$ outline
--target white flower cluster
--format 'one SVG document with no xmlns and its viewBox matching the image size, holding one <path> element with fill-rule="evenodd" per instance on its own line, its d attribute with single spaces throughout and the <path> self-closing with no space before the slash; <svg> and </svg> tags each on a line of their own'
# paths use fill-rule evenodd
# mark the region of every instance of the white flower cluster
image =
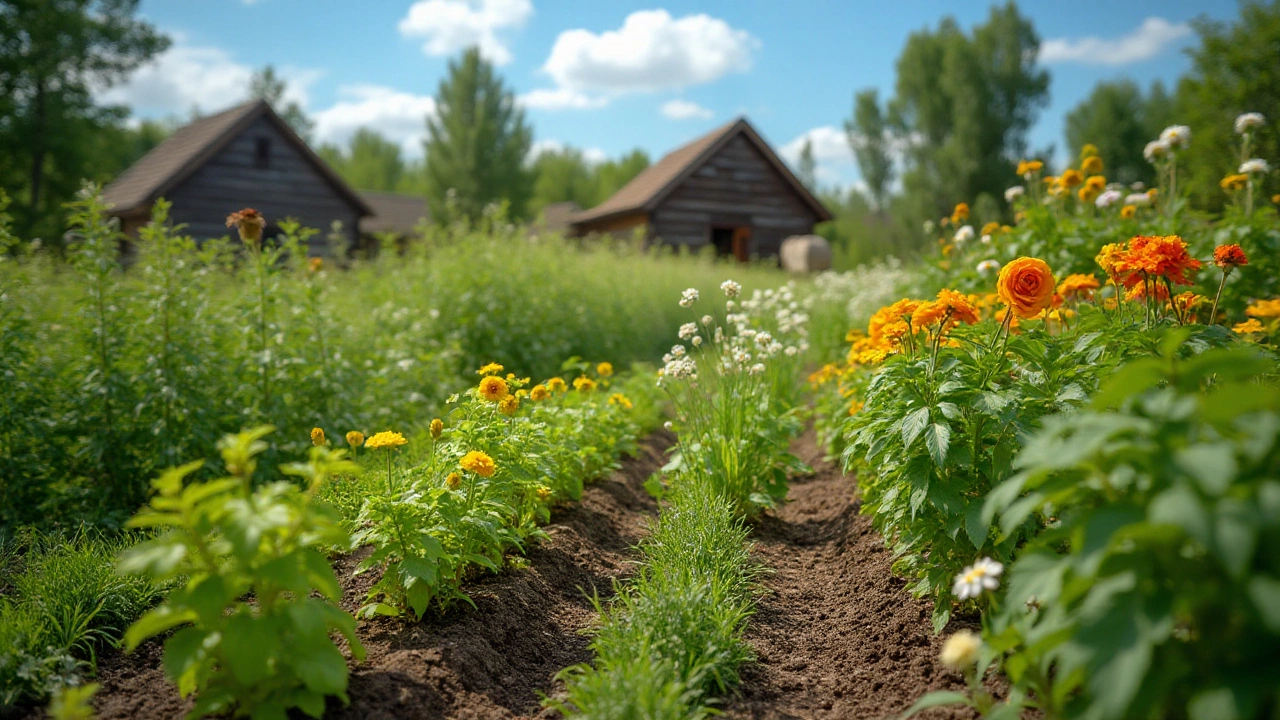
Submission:
<svg viewBox="0 0 1280 720">
<path fill-rule="evenodd" d="M 680 303 L 681 306 L 687 308 L 691 307 L 699 298 L 699 293 L 697 289 L 693 288 L 690 288 L 683 291 Z"/>
<path fill-rule="evenodd" d="M 985 276 L 997 271 L 1001 268 L 1001 264 L 999 261 L 992 259 L 986 259 L 977 264 L 977 271 L 981 274 Z"/>
<path fill-rule="evenodd" d="M 1266 160 L 1255 158 L 1246 161 L 1239 166 L 1238 172 L 1242 174 L 1264 174 L 1270 171 L 1269 165 Z"/>
<path fill-rule="evenodd" d="M 958 244 L 963 243 L 973 238 L 975 234 L 974 228 L 970 225 L 965 225 L 958 229 L 954 236 L 954 241 Z"/>
<path fill-rule="evenodd" d="M 1113 205 L 1122 199 L 1123 195 L 1119 190 L 1113 189 L 1108 189 L 1099 195 L 1095 202 L 1096 206 L 1101 209 L 1105 209 Z"/>
<path fill-rule="evenodd" d="M 1265 118 L 1262 113 L 1252 112 L 1239 115 L 1236 119 L 1234 125 L 1235 132 L 1238 134 L 1246 134 L 1257 128 L 1262 127 L 1265 123 Z"/>
<path fill-rule="evenodd" d="M 843 305 L 845 312 L 845 322 L 851 327 L 865 327 L 870 318 L 875 311 L 900 297 L 901 289 L 915 279 L 904 267 L 899 259 L 891 257 L 886 260 L 863 265 L 856 269 L 840 273 L 829 271 L 818 275 L 813 282 L 815 301 L 821 305 Z"/>
<path fill-rule="evenodd" d="M 1151 200 L 1150 196 L 1144 193 L 1133 193 L 1124 198 L 1124 204 L 1138 206 L 1150 204 Z"/>
<path fill-rule="evenodd" d="M 728 298 L 733 298 L 738 297 L 741 293 L 741 285 L 733 280 L 726 280 L 719 285 L 721 289 Z"/>
<path fill-rule="evenodd" d="M 678 334 L 681 340 L 688 341 L 698 335 L 698 328 L 696 324 L 691 322 L 681 325 Z"/>
<path fill-rule="evenodd" d="M 1007 202 L 1012 203 L 1023 196 L 1025 193 L 1025 187 L 1018 185 L 1020 186 L 1014 186 L 1009 188 L 1005 191 L 1004 196 Z"/>
</svg>

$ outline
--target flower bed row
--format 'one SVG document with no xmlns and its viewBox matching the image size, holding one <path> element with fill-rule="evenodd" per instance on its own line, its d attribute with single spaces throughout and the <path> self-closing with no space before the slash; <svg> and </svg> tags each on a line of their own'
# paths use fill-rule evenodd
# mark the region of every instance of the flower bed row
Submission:
<svg viewBox="0 0 1280 720">
<path fill-rule="evenodd" d="M 1280 547 L 1280 364 L 1264 341 L 1276 328 L 1274 301 L 1253 301 L 1248 310 L 1253 322 L 1231 331 L 1221 325 L 1199 325 L 1195 298 L 1173 293 L 1176 284 L 1193 284 L 1201 264 L 1178 236 L 1137 237 L 1098 254 L 1106 285 L 1080 273 L 1058 283 L 1046 262 L 1025 256 L 1003 264 L 992 295 L 968 295 L 944 288 L 934 300 L 905 299 L 877 311 L 865 334 L 853 334 L 847 364 L 824 368 L 811 379 L 831 389 L 822 398 L 827 439 L 842 449 L 847 469 L 859 471 L 864 507 L 895 552 L 895 570 L 907 577 L 911 591 L 935 600 L 934 625 L 941 632 L 955 611 L 982 614 L 982 636 L 962 631 L 949 638 L 943 660 L 970 678 L 970 692 L 927 695 L 915 709 L 960 701 L 991 717 L 1016 717 L 1029 706 L 1049 717 L 1253 717 L 1273 711 L 1279 700 L 1272 679 L 1280 666 L 1271 650 L 1280 642 L 1280 559 L 1266 549 Z M 997 666 L 1011 683 L 1010 696 L 998 703 L 982 689 L 982 674 Z M 1213 254 L 1223 279 L 1248 261 L 1234 245 Z"/>
<path fill-rule="evenodd" d="M 681 343 L 665 356 L 659 382 L 671 399 L 675 418 L 669 425 L 678 434 L 672 460 L 648 487 L 667 502 L 649 538 L 641 544 L 641 569 L 602 613 L 593 643 L 595 663 L 565 669 L 566 698 L 547 701 L 566 715 L 585 717 L 703 718 L 712 714 L 717 698 L 737 684 L 739 666 L 753 657 L 742 636 L 755 604 L 760 568 L 751 561 L 743 520 L 786 499 L 787 472 L 805 468 L 786 448 L 801 425 L 792 407 L 798 397 L 795 379 L 807 345 L 807 310 L 790 289 L 754 293 L 750 299 L 740 299 L 741 286 L 728 280 L 721 287 L 727 298 L 724 312 L 697 313 L 698 291 L 686 290 L 679 304 L 691 310 L 691 321 L 680 328 Z"/>
</svg>

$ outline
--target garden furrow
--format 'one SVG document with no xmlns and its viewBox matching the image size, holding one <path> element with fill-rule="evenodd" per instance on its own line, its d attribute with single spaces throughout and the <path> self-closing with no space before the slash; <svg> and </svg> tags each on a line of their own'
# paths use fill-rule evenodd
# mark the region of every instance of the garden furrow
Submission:
<svg viewBox="0 0 1280 720">
<path fill-rule="evenodd" d="M 636 457 L 624 459 L 621 470 L 606 479 L 589 484 L 580 502 L 557 509 L 545 530 L 551 537 L 528 548 L 526 568 L 481 577 L 465 587 L 478 608 L 460 605 L 443 616 L 416 621 L 385 617 L 361 623 L 358 633 L 369 655 L 364 663 L 353 666 L 349 689 L 351 704 L 345 707 L 331 698 L 326 718 L 464 718 L 487 719 L 526 717 L 541 713 L 539 691 L 551 691 L 555 674 L 565 666 L 590 660 L 587 638 L 578 633 L 596 619 L 589 594 L 612 595 L 612 581 L 631 573 L 632 546 L 640 539 L 657 506 L 641 485 L 666 460 L 663 452 L 674 439 L 662 430 L 645 438 Z M 180 716 L 189 706 L 162 675 L 159 643 L 149 643 L 132 656 L 104 657 L 95 704 L 101 718 L 167 718 Z M 357 610 L 377 574 L 350 577 L 362 553 L 340 558 L 334 565 L 344 585 L 343 609 Z"/>
<path fill-rule="evenodd" d="M 891 554 L 871 525 L 871 518 L 858 513 L 855 483 L 825 457 L 811 430 L 793 443 L 793 451 L 815 469 L 811 476 L 792 478 L 787 502 L 776 513 L 759 519 L 755 528 L 756 557 L 773 571 L 763 580 L 769 592 L 761 598 L 745 635 L 757 653 L 757 662 L 743 667 L 739 693 L 727 703 L 726 717 L 777 720 L 788 718 L 876 718 L 897 716 L 928 690 L 964 688 L 961 676 L 944 668 L 938 660 L 943 638 L 932 633 L 929 604 L 908 594 L 903 581 L 890 574 Z M 967 711 L 944 709 L 921 714 L 927 718 L 972 717 Z"/>
</svg>

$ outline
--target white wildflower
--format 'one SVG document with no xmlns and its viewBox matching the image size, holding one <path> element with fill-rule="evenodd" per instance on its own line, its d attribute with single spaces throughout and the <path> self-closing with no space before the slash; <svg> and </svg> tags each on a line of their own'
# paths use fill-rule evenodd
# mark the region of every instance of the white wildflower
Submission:
<svg viewBox="0 0 1280 720">
<path fill-rule="evenodd" d="M 695 323 L 690 322 L 681 325 L 678 334 L 681 340 L 689 341 L 689 340 L 698 334 L 698 329 Z"/>
<path fill-rule="evenodd" d="M 1159 139 L 1164 142 L 1173 150 L 1188 148 L 1191 137 L 1191 131 L 1189 127 L 1184 125 L 1174 125 L 1166 128 L 1161 132 Z"/>
<path fill-rule="evenodd" d="M 761 374 L 765 371 L 766 367 L 763 363 L 756 363 L 749 368 L 749 373 L 753 375 L 757 375 Z"/>
<path fill-rule="evenodd" d="M 1095 201 L 1096 207 L 1103 209 L 1107 208 L 1119 201 L 1124 197 L 1119 190 L 1111 189 L 1105 191 L 1098 196 Z"/>
<path fill-rule="evenodd" d="M 741 285 L 733 280 L 727 280 L 720 284 L 721 289 L 727 297 L 732 298 L 737 297 L 741 292 Z"/>
<path fill-rule="evenodd" d="M 1265 124 L 1265 117 L 1260 113 L 1254 112 L 1250 112 L 1239 115 L 1236 119 L 1234 125 L 1235 132 L 1239 134 L 1245 134 L 1256 128 L 1260 127 Z"/>
<path fill-rule="evenodd" d="M 678 345 L 673 346 L 671 351 L 671 355 L 675 358 L 679 359 L 684 357 L 686 353 L 685 346 L 677 344 Z"/>
<path fill-rule="evenodd" d="M 977 271 L 984 276 L 999 270 L 1001 266 L 1001 263 L 993 259 L 986 259 L 977 264 Z"/>
<path fill-rule="evenodd" d="M 975 235 L 975 231 L 971 225 L 964 225 L 955 234 L 954 239 L 957 244 L 965 242 L 972 239 Z"/>
<path fill-rule="evenodd" d="M 1124 201 L 1124 204 L 1129 205 L 1149 205 L 1151 201 L 1151 197 L 1144 193 L 1135 193 L 1127 196 Z"/>
<path fill-rule="evenodd" d="M 1264 174 L 1270 171 L 1268 163 L 1263 159 L 1255 158 L 1246 161 L 1239 166 L 1238 172 L 1242 174 Z"/>
<path fill-rule="evenodd" d="M 789 357 L 793 357 L 799 353 L 798 349 L 794 346 L 787 346 L 783 352 Z"/>
<path fill-rule="evenodd" d="M 994 590 L 999 587 L 998 578 L 1003 571 L 1003 565 L 989 558 L 984 557 L 976 562 L 971 566 L 966 567 L 961 574 L 956 577 L 953 587 L 953 593 L 962 601 L 977 597 L 987 590 Z"/>
<path fill-rule="evenodd" d="M 681 300 L 680 301 L 680 305 L 687 308 L 692 306 L 699 298 L 699 294 L 698 289 L 690 288 L 683 291 Z"/>
<path fill-rule="evenodd" d="M 668 421 L 663 422 L 663 427 L 668 431 L 672 431 L 674 427 L 672 421 Z"/>
<path fill-rule="evenodd" d="M 980 237 L 980 242 L 983 244 L 990 245 L 993 241 L 993 236 L 989 234 L 985 234 Z"/>
<path fill-rule="evenodd" d="M 1025 188 L 1022 186 L 1014 186 L 1007 189 L 1004 194 L 1007 202 L 1012 203 L 1023 196 L 1025 192 Z"/>
<path fill-rule="evenodd" d="M 772 335 L 766 331 L 760 331 L 755 335 L 754 339 L 757 345 L 761 347 L 768 347 L 773 341 Z"/>
<path fill-rule="evenodd" d="M 706 326 L 711 326 L 714 322 L 714 318 L 710 315 L 704 315 L 701 319 L 702 324 Z"/>
<path fill-rule="evenodd" d="M 1169 154 L 1171 147 L 1169 143 L 1163 140 L 1156 140 L 1148 143 L 1145 147 L 1143 153 L 1145 159 L 1153 163 L 1163 158 Z"/>
<path fill-rule="evenodd" d="M 701 345 L 703 341 L 702 337 L 699 335 L 695 335 L 690 341 L 693 346 L 697 347 Z"/>
</svg>

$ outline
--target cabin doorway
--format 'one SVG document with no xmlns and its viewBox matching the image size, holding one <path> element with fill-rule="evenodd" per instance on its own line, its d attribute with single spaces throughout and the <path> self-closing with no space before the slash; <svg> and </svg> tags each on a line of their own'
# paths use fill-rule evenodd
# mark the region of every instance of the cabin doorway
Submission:
<svg viewBox="0 0 1280 720">
<path fill-rule="evenodd" d="M 747 226 L 713 226 L 711 232 L 711 240 L 718 257 L 732 257 L 741 262 L 748 262 L 750 251 L 751 228 Z"/>
</svg>

